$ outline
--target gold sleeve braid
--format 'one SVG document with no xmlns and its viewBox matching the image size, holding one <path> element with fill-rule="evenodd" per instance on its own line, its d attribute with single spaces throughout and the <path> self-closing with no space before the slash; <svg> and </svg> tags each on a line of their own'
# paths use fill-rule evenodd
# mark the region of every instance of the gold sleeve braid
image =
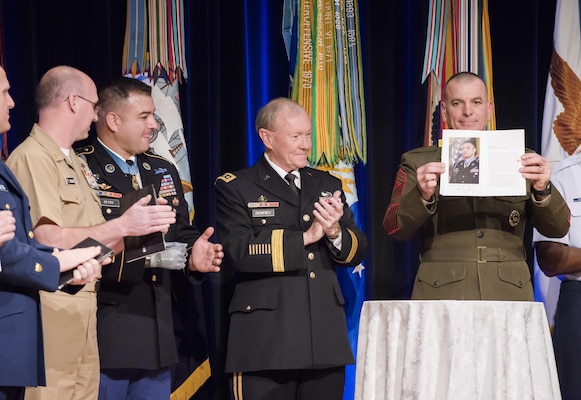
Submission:
<svg viewBox="0 0 581 400">
<path fill-rule="evenodd" d="M 283 241 L 283 236 L 284 230 L 280 229 L 272 230 L 271 238 L 272 260 L 272 264 L 273 272 L 285 272 L 284 260 Z"/>
<path fill-rule="evenodd" d="M 358 247 L 358 239 L 354 232 L 347 228 L 347 230 L 351 238 L 352 245 L 349 253 L 347 257 L 344 261 L 338 261 L 338 263 L 343 264 L 349 264 L 353 259 L 357 251 Z"/>
</svg>

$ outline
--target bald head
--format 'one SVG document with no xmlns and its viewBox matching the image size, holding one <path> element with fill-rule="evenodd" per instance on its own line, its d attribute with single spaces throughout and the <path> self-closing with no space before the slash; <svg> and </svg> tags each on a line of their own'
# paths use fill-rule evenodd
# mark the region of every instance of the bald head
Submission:
<svg viewBox="0 0 581 400">
<path fill-rule="evenodd" d="M 37 87 L 35 101 L 38 109 L 40 110 L 53 107 L 59 105 L 71 94 L 79 94 L 87 96 L 87 92 L 96 91 L 95 85 L 90 77 L 83 72 L 75 68 L 67 66 L 57 66 L 47 71 L 41 79 Z"/>
<path fill-rule="evenodd" d="M 471 84 L 479 86 L 481 84 L 483 89 L 486 96 L 483 100 L 487 101 L 487 95 L 486 84 L 479 75 L 467 71 L 463 71 L 455 74 L 451 77 L 450 77 L 446 83 L 444 93 L 444 101 L 448 100 L 450 98 L 449 87 L 453 87 L 457 85 L 464 85 Z"/>
<path fill-rule="evenodd" d="M 297 116 L 301 114 L 307 114 L 303 107 L 291 99 L 281 97 L 272 100 L 262 108 L 258 112 L 255 123 L 255 128 L 258 133 L 261 129 L 266 129 L 272 131 L 276 130 L 277 119 L 280 113 L 284 111 L 290 116 Z"/>
<path fill-rule="evenodd" d="M 36 102 L 38 109 L 38 126 L 57 142 L 61 148 L 70 148 L 75 141 L 86 139 L 93 122 L 97 120 L 98 100 L 96 85 L 88 75 L 78 69 L 68 66 L 57 66 L 47 71 L 42 77 L 36 89 Z"/>
</svg>

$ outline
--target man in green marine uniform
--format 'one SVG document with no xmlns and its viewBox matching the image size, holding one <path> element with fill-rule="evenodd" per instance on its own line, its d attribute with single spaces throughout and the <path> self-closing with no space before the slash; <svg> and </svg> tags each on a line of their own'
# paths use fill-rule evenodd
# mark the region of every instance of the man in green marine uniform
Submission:
<svg viewBox="0 0 581 400">
<path fill-rule="evenodd" d="M 439 179 L 447 165 L 441 162 L 441 149 L 437 147 L 423 147 L 404 153 L 395 181 L 390 202 L 383 220 L 383 226 L 388 235 L 397 240 L 406 240 L 418 231 L 423 240 L 418 271 L 415 280 L 412 295 L 412 299 L 503 300 L 517 300 L 532 301 L 534 297 L 529 267 L 526 262 L 523 241 L 526 222 L 530 220 L 540 233 L 548 237 L 561 237 L 567 233 L 569 226 L 569 210 L 559 192 L 550 186 L 550 163 L 536 152 L 528 151 L 522 155 L 520 172 L 527 181 L 527 192 L 524 196 L 490 197 L 452 197 L 439 195 Z M 450 129 L 484 130 L 492 112 L 492 103 L 488 100 L 486 86 L 480 76 L 467 72 L 460 72 L 449 79 L 445 87 L 442 113 Z"/>
</svg>

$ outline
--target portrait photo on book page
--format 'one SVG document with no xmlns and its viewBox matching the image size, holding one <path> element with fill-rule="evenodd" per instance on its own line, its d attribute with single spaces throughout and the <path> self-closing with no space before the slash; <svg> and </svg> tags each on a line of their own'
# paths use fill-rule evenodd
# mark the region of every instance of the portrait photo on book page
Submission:
<svg viewBox="0 0 581 400">
<path fill-rule="evenodd" d="M 494 196 L 526 196 L 526 181 L 521 175 L 519 171 L 521 164 L 520 158 L 525 151 L 525 134 L 523 128 L 514 130 L 496 130 L 484 131 L 462 130 L 443 130 L 442 141 L 442 162 L 446 164 L 446 170 L 440 177 L 440 195 L 449 196 L 475 196 L 479 197 Z"/>
</svg>

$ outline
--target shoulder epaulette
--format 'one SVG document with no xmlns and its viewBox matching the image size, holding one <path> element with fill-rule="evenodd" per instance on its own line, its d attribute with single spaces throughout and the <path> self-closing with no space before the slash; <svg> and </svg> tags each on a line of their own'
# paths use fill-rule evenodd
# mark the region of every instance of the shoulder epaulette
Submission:
<svg viewBox="0 0 581 400">
<path fill-rule="evenodd" d="M 218 180 L 224 181 L 226 183 L 228 183 L 236 179 L 236 175 L 233 174 L 229 172 L 228 172 L 216 178 L 215 184 Z"/>
<path fill-rule="evenodd" d="M 75 153 L 80 156 L 83 155 L 88 155 L 94 153 L 95 149 L 93 145 L 88 145 L 83 147 L 75 149 Z"/>
<path fill-rule="evenodd" d="M 168 159 L 156 153 L 151 149 L 147 151 L 143 153 L 143 154 L 153 158 L 155 158 L 163 160 L 167 162 L 175 165 L 175 163 Z"/>
</svg>

